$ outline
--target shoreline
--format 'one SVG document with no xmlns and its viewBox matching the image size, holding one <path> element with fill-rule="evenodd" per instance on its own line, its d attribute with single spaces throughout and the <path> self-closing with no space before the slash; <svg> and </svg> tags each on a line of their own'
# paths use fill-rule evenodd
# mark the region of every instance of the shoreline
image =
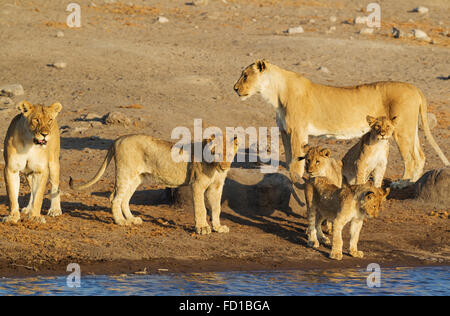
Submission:
<svg viewBox="0 0 450 316">
<path fill-rule="evenodd" d="M 167 258 L 144 260 L 121 260 L 101 262 L 90 262 L 80 263 L 81 276 L 86 275 L 92 276 L 101 275 L 113 276 L 120 275 L 151 275 L 169 273 L 185 274 L 194 273 L 249 272 L 263 271 L 268 272 L 273 271 L 306 270 L 332 270 L 365 268 L 371 263 L 377 263 L 382 268 L 404 268 L 427 267 L 450 266 L 450 262 L 446 261 L 425 262 L 425 260 L 407 256 L 403 256 L 394 260 L 381 260 L 350 258 L 338 261 L 310 259 L 302 260 L 277 260 L 269 258 L 241 259 L 237 260 L 233 258 L 222 258 L 201 260 L 197 259 L 179 259 Z M 44 265 L 35 267 L 24 264 L 9 263 L 0 260 L 0 268 L 1 278 L 19 278 L 37 277 L 68 276 L 71 272 L 66 272 L 67 264 L 60 263 L 52 265 Z"/>
</svg>

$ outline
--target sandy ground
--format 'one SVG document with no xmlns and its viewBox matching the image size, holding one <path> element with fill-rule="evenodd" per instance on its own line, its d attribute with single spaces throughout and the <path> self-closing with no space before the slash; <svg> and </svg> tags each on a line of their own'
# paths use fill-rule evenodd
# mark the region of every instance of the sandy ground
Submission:
<svg viewBox="0 0 450 316">
<path fill-rule="evenodd" d="M 108 197 L 113 185 L 113 168 L 88 192 L 74 192 L 68 188 L 68 178 L 87 179 L 96 172 L 111 141 L 121 135 L 140 132 L 169 140 L 173 128 L 180 126 L 193 127 L 194 118 L 202 118 L 207 124 L 223 128 L 227 126 L 275 126 L 275 111 L 258 96 L 242 103 L 232 89 L 243 68 L 259 58 L 266 58 L 277 65 L 302 73 L 314 82 L 339 86 L 386 80 L 406 81 L 420 87 L 428 99 L 429 111 L 436 115 L 439 124 L 431 131 L 444 153 L 450 153 L 450 93 L 448 77 L 450 73 L 449 5 L 447 0 L 419 1 L 380 1 L 382 11 L 381 28 L 370 35 L 358 34 L 363 27 L 351 21 L 358 16 L 367 15 L 363 5 L 347 0 L 336 1 L 212 0 L 205 6 L 194 6 L 184 1 L 77 1 L 81 6 L 81 28 L 69 28 L 66 24 L 66 3 L 58 0 L 40 1 L 2 0 L 0 4 L 0 85 L 20 83 L 26 94 L 13 98 L 14 103 L 26 99 L 31 102 L 49 104 L 58 101 L 65 106 L 59 118 L 61 129 L 62 205 L 64 214 L 58 218 L 47 218 L 46 226 L 23 222 L 16 225 L 0 224 L 0 276 L 47 274 L 63 274 L 68 263 L 79 263 L 84 273 L 108 274 L 140 271 L 157 272 L 159 268 L 177 271 L 262 270 L 292 268 L 364 267 L 370 261 L 386 266 L 450 264 L 448 216 L 430 216 L 430 211 L 447 212 L 449 205 L 434 208 L 412 199 L 412 189 L 392 192 L 380 218 L 367 221 L 362 230 L 359 246 L 365 253 L 365 259 L 354 259 L 345 255 L 342 262 L 329 261 L 329 248 L 321 247 L 319 251 L 306 248 L 305 231 L 305 210 L 290 194 L 282 198 L 284 207 L 259 209 L 258 195 L 250 193 L 264 180 L 262 175 L 250 165 L 234 165 L 225 187 L 222 218 L 231 233 L 200 236 L 194 235 L 192 207 L 188 204 L 178 207 L 170 206 L 164 198 L 164 191 L 149 184 L 142 185 L 131 201 L 131 210 L 145 221 L 140 227 L 120 227 L 113 224 Z M 130 118 L 131 124 L 104 125 L 96 120 L 82 120 L 86 114 L 102 116 L 111 111 L 120 111 Z M 392 144 L 386 183 L 401 176 L 403 166 L 397 148 Z M 414 27 L 425 31 L 434 42 L 430 43 L 406 37 L 397 39 L 390 35 L 393 25 L 408 34 Z M 339 159 L 355 141 L 320 140 L 312 138 L 311 143 L 328 145 Z M 0 112 L 0 135 L 5 135 L 9 123 L 17 112 L 14 105 L 2 105 Z M 442 163 L 420 132 L 421 139 L 427 159 L 425 170 L 442 167 Z M 8 213 L 6 192 L 2 173 L 0 181 L 0 217 Z M 301 25 L 305 33 L 289 36 L 283 31 Z M 407 12 L 420 5 L 430 8 L 427 14 Z M 25 205 L 29 190 L 24 184 L 21 191 L 21 203 Z M 64 70 L 47 66 L 56 62 L 68 63 Z M 157 22 L 158 15 L 168 18 L 168 23 Z M 47 199 L 44 203 L 44 215 L 50 204 Z M 283 168 L 278 176 L 284 178 L 286 173 Z M 318 67 L 326 67 L 328 72 L 319 71 Z M 345 230 L 344 241 L 349 239 Z"/>
</svg>

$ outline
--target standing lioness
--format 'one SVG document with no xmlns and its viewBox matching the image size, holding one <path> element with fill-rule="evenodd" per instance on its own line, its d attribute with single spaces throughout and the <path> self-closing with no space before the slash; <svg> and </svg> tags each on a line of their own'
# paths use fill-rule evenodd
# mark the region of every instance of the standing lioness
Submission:
<svg viewBox="0 0 450 316">
<path fill-rule="evenodd" d="M 211 209 L 213 230 L 217 232 L 229 232 L 228 227 L 220 224 L 221 198 L 224 183 L 232 161 L 237 151 L 237 137 L 232 141 L 232 157 L 227 156 L 224 161 L 216 162 L 195 161 L 190 158 L 190 162 L 186 161 L 174 162 L 171 151 L 175 144 L 146 135 L 139 134 L 119 137 L 109 149 L 104 161 L 94 178 L 85 184 L 75 186 L 70 177 L 70 185 L 72 189 L 86 189 L 98 181 L 113 158 L 115 159 L 115 187 L 110 199 L 112 203 L 112 212 L 115 223 L 120 225 L 141 224 L 142 220 L 138 217 L 134 217 L 130 211 L 129 202 L 132 196 L 142 181 L 146 179 L 155 184 L 171 187 L 178 187 L 184 185 L 191 185 L 192 189 L 195 215 L 195 227 L 198 234 L 211 234 L 211 229 L 207 222 L 206 216 L 205 199 Z M 207 145 L 209 141 L 204 141 L 203 147 Z M 228 153 L 225 149 L 222 153 Z M 225 147 L 226 142 L 222 142 Z"/>
<path fill-rule="evenodd" d="M 22 112 L 13 119 L 8 129 L 4 143 L 5 179 L 10 209 L 10 215 L 3 218 L 3 222 L 17 223 L 20 219 L 18 199 L 20 184 L 20 172 L 24 173 L 31 188 L 30 200 L 27 207 L 22 209 L 22 213 L 28 215 L 29 219 L 45 224 L 45 219 L 40 214 L 44 193 L 49 175 L 51 186 L 51 204 L 48 216 L 61 216 L 61 211 L 59 191 L 59 180 L 60 166 L 59 162 L 60 144 L 59 130 L 56 118 L 63 106 L 59 103 L 55 103 L 49 106 L 33 105 L 26 101 L 22 101 L 17 108 Z"/>
<path fill-rule="evenodd" d="M 425 161 L 425 157 L 419 142 L 418 131 L 418 116 L 420 115 L 426 137 L 446 166 L 450 164 L 431 135 L 427 119 L 427 103 L 423 94 L 418 88 L 408 83 L 394 82 L 379 82 L 351 87 L 333 87 L 314 83 L 297 73 L 283 69 L 264 60 L 260 60 L 246 68 L 234 86 L 235 91 L 243 100 L 257 93 L 261 93 L 264 98 L 275 107 L 277 124 L 281 131 L 282 139 L 285 149 L 287 163 L 290 167 L 292 179 L 295 171 L 300 177 L 303 175 L 304 161 L 296 161 L 296 157 L 304 156 L 303 146 L 308 143 L 309 135 L 332 137 L 347 139 L 363 136 L 369 129 L 366 120 L 366 115 L 393 117 L 397 116 L 398 120 L 394 134 L 394 138 L 397 143 L 404 162 L 404 171 L 402 179 L 406 180 L 415 181 L 422 175 Z"/>
</svg>

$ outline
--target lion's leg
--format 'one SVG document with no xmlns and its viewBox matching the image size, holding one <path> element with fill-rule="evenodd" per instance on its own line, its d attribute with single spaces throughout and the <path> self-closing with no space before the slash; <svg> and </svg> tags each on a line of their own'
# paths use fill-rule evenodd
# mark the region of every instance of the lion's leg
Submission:
<svg viewBox="0 0 450 316">
<path fill-rule="evenodd" d="M 333 230 L 332 249 L 329 257 L 332 259 L 338 260 L 342 260 L 342 249 L 343 245 L 342 236 L 342 231 L 344 224 L 341 220 L 337 219 L 333 222 Z"/>
<path fill-rule="evenodd" d="M 308 135 L 306 131 L 299 129 L 301 130 L 296 130 L 292 132 L 290 136 L 291 150 L 291 161 L 289 165 L 290 177 L 292 182 L 297 182 L 299 178 L 302 178 L 304 171 L 305 164 L 305 160 L 298 161 L 297 158 L 305 155 L 304 148 L 302 147 L 308 143 Z"/>
<path fill-rule="evenodd" d="M 419 139 L 416 130 L 399 129 L 399 131 L 397 126 L 394 132 L 394 139 L 395 139 L 402 157 L 404 164 L 404 172 L 402 177 L 402 181 L 392 184 L 396 187 L 402 187 L 406 186 L 411 182 L 417 181 L 417 180 L 422 174 L 424 166 L 425 161 L 425 157 L 420 145 Z"/>
<path fill-rule="evenodd" d="M 31 173 L 27 175 L 26 176 L 27 182 L 29 186 L 30 190 L 30 194 L 29 201 L 27 207 L 21 209 L 21 213 L 24 215 L 29 215 L 32 209 L 33 203 L 34 198 L 32 188 L 32 175 Z"/>
<path fill-rule="evenodd" d="M 46 222 L 44 217 L 41 214 L 41 209 L 47 182 L 48 180 L 48 168 L 42 168 L 45 169 L 41 172 L 33 172 L 32 177 L 32 188 L 33 204 L 31 212 L 28 215 L 28 219 L 40 223 L 44 224 Z"/>
<path fill-rule="evenodd" d="M 60 170 L 59 157 L 56 158 L 59 159 L 54 161 L 50 160 L 49 165 L 49 179 L 51 186 L 50 196 L 51 202 L 50 208 L 47 215 L 53 217 L 62 215 L 60 199 L 59 185 L 60 181 Z"/>
<path fill-rule="evenodd" d="M 221 205 L 221 199 L 224 182 L 222 180 L 217 182 L 210 185 L 205 194 L 206 200 L 211 208 L 212 222 L 212 227 L 213 231 L 221 233 L 229 233 L 229 229 L 226 225 L 221 225 L 220 221 Z"/>
<path fill-rule="evenodd" d="M 329 245 L 331 244 L 329 238 L 325 236 L 322 230 L 322 224 L 326 219 L 322 215 L 318 214 L 317 213 L 316 222 L 317 237 L 319 241 L 319 242 L 325 244 L 325 245 Z"/>
<path fill-rule="evenodd" d="M 19 205 L 18 200 L 20 185 L 20 176 L 18 171 L 16 172 L 11 170 L 6 166 L 4 171 L 5 177 L 6 187 L 9 200 L 10 215 L 2 218 L 2 222 L 17 223 L 20 219 Z"/>
<path fill-rule="evenodd" d="M 356 218 L 351 221 L 350 234 L 350 255 L 354 257 L 361 258 L 363 258 L 363 253 L 362 251 L 358 251 L 357 246 L 361 229 L 363 225 L 363 220 L 357 219 Z"/>
<path fill-rule="evenodd" d="M 284 148 L 285 153 L 286 167 L 289 167 L 291 162 L 292 157 L 290 140 L 290 136 L 283 130 L 281 130 L 281 135 L 282 141 Z"/>
<path fill-rule="evenodd" d="M 132 196 L 141 183 L 141 181 L 140 176 L 138 176 L 131 180 L 127 190 L 123 197 L 121 206 L 123 215 L 124 215 L 128 223 L 138 225 L 142 224 L 142 219 L 138 217 L 133 216 L 130 210 L 130 208 L 129 203 Z"/>
<path fill-rule="evenodd" d="M 194 213 L 195 225 L 196 233 L 202 235 L 211 233 L 211 228 L 208 224 L 206 219 L 207 213 L 204 200 L 205 186 L 201 183 L 195 183 L 192 185 L 192 189 L 194 208 Z"/>
<path fill-rule="evenodd" d="M 317 248 L 319 247 L 319 242 L 317 238 L 317 233 L 316 226 L 317 228 L 316 222 L 316 218 L 318 215 L 319 217 L 317 208 L 314 206 L 310 207 L 308 207 L 307 215 L 308 219 L 308 230 L 307 234 L 308 238 L 307 245 L 308 247 Z"/>
<path fill-rule="evenodd" d="M 111 201 L 112 205 L 112 213 L 114 220 L 115 223 L 121 226 L 125 225 L 128 223 L 123 215 L 121 207 L 122 207 L 122 203 L 123 197 L 126 193 L 127 188 L 126 187 L 118 178 L 116 181 L 116 186 L 114 189 L 114 196 L 113 196 Z"/>
<path fill-rule="evenodd" d="M 382 185 L 383 180 L 387 165 L 387 160 L 377 165 L 373 172 L 374 186 L 378 188 L 380 188 Z"/>
</svg>

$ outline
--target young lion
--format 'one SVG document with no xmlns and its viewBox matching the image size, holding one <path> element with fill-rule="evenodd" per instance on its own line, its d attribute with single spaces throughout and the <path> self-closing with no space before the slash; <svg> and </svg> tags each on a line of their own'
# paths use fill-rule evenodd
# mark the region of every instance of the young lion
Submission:
<svg viewBox="0 0 450 316">
<path fill-rule="evenodd" d="M 391 120 L 384 116 L 375 118 L 371 116 L 367 116 L 367 121 L 370 127 L 370 131 L 363 136 L 357 144 L 356 144 L 347 152 L 342 160 L 343 164 L 342 173 L 348 184 L 363 184 L 367 182 L 371 173 L 373 172 L 374 184 L 377 188 L 381 187 L 387 164 L 389 151 L 389 139 L 393 134 L 397 121 L 397 117 L 393 117 Z"/>
<path fill-rule="evenodd" d="M 49 106 L 33 105 L 26 101 L 22 101 L 17 108 L 22 112 L 13 119 L 8 129 L 4 143 L 4 158 L 6 163 L 4 173 L 10 209 L 10 215 L 3 218 L 3 222 L 17 223 L 20 219 L 18 199 L 20 184 L 20 172 L 25 174 L 31 189 L 30 199 L 27 207 L 22 209 L 22 214 L 28 215 L 28 219 L 41 223 L 46 223 L 45 219 L 40 214 L 44 193 L 49 175 L 51 186 L 51 205 L 47 215 L 55 217 L 62 214 L 60 205 L 59 186 L 59 180 L 60 166 L 59 162 L 60 144 L 60 135 L 56 118 L 63 106 L 59 103 L 55 103 Z"/>
<path fill-rule="evenodd" d="M 354 257 L 363 258 L 363 252 L 357 250 L 357 245 L 361 228 L 365 217 L 377 217 L 382 201 L 384 201 L 389 193 L 390 189 L 384 190 L 373 186 L 369 183 L 362 185 L 357 185 L 349 186 L 345 184 L 341 189 L 329 183 L 326 178 L 318 177 L 307 181 L 305 188 L 305 195 L 307 203 L 309 228 L 308 242 L 308 246 L 316 248 L 319 246 L 319 241 L 326 244 L 330 244 L 329 240 L 323 233 L 321 229 L 321 223 L 326 219 L 333 220 L 333 232 L 332 249 L 330 255 L 331 259 L 342 260 L 342 228 L 349 222 L 351 222 L 350 235 L 350 255 Z"/>
<path fill-rule="evenodd" d="M 142 181 L 146 179 L 158 184 L 168 187 L 177 187 L 190 184 L 192 188 L 195 216 L 195 227 L 198 234 L 211 234 L 211 229 L 207 222 L 206 216 L 205 199 L 211 208 L 213 230 L 217 232 L 229 232 L 229 227 L 220 224 L 221 198 L 224 183 L 232 161 L 237 149 L 237 138 L 233 139 L 232 146 L 233 150 L 232 155 L 226 157 L 223 162 L 196 162 L 194 158 L 189 162 L 184 161 L 178 162 L 174 161 L 171 153 L 174 143 L 157 139 L 151 136 L 139 134 L 119 137 L 110 148 L 101 167 L 93 179 L 83 185 L 75 186 L 70 177 L 70 185 L 72 189 L 86 189 L 98 181 L 113 158 L 115 159 L 115 168 L 116 174 L 115 187 L 110 199 L 112 203 L 112 211 L 115 223 L 120 225 L 141 224 L 142 220 L 138 217 L 134 217 L 130 211 L 129 202 L 133 194 Z M 211 139 L 203 142 L 203 147 L 211 143 Z M 210 152 L 214 153 L 213 145 Z M 223 141 L 224 149 L 227 143 Z"/>
<path fill-rule="evenodd" d="M 315 147 L 311 147 L 308 145 L 303 146 L 306 155 L 302 157 L 297 158 L 298 161 L 305 160 L 305 170 L 311 178 L 318 177 L 323 177 L 327 178 L 330 183 L 335 185 L 338 187 L 342 187 L 342 162 L 331 158 L 331 151 L 327 148 Z"/>
</svg>

